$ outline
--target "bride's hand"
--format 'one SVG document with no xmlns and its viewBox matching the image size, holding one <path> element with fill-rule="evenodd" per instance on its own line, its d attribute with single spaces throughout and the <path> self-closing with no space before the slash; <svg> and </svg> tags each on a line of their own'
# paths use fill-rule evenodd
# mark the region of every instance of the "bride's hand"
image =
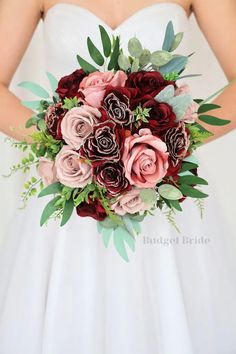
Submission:
<svg viewBox="0 0 236 354">
<path fill-rule="evenodd" d="M 230 81 L 236 78 L 236 62 L 235 58 L 236 54 L 236 4 L 235 0 L 193 0 L 192 7 L 199 25 L 217 58 L 227 78 Z M 218 96 L 214 103 L 219 104 L 223 108 L 211 111 L 212 115 L 231 120 L 229 125 L 219 127 L 211 126 L 205 124 L 205 127 L 214 133 L 214 137 L 209 139 L 210 140 L 214 139 L 236 128 L 236 81 L 234 81 L 222 94 Z"/>
<path fill-rule="evenodd" d="M 41 1 L 37 0 L 0 0 L 0 46 L 1 50 L 0 61 L 0 131 L 17 139 L 23 139 L 26 134 L 29 134 L 29 130 L 12 130 L 11 127 L 17 128 L 20 126 L 24 127 L 27 120 L 32 114 L 32 111 L 22 106 L 19 99 L 15 95 L 10 92 L 8 88 L 12 78 L 22 58 L 41 16 Z"/>
</svg>

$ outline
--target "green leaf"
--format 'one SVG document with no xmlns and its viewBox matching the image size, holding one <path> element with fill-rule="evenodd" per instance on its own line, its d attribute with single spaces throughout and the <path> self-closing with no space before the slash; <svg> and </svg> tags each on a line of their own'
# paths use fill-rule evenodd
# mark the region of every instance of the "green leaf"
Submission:
<svg viewBox="0 0 236 354">
<path fill-rule="evenodd" d="M 72 199 L 71 199 L 67 201 L 66 201 L 63 211 L 62 218 L 60 226 L 62 227 L 63 226 L 67 223 L 71 216 L 73 212 L 74 208 L 74 203 Z"/>
<path fill-rule="evenodd" d="M 182 184 L 184 185 L 179 186 L 180 189 L 183 194 L 184 195 L 188 197 L 197 198 L 204 198 L 208 197 L 208 195 L 204 193 L 199 190 L 187 185 L 186 185 Z"/>
<path fill-rule="evenodd" d="M 160 72 L 163 74 L 169 73 L 171 72 L 175 72 L 180 73 L 185 67 L 188 61 L 188 57 L 184 56 L 177 56 L 179 57 L 175 57 L 165 65 L 160 68 Z"/>
<path fill-rule="evenodd" d="M 121 69 L 125 71 L 128 71 L 126 70 L 130 69 L 131 65 L 129 59 L 122 53 L 121 53 L 118 58 L 118 64 L 120 68 Z"/>
<path fill-rule="evenodd" d="M 48 219 L 52 216 L 57 209 L 57 206 L 56 208 L 55 204 L 60 198 L 60 196 L 57 196 L 48 203 L 44 209 L 40 220 L 40 226 L 43 226 Z"/>
<path fill-rule="evenodd" d="M 180 211 L 182 211 L 182 208 L 178 200 L 169 200 L 169 202 L 171 206 L 172 207 L 177 210 Z"/>
<path fill-rule="evenodd" d="M 143 49 L 141 55 L 140 54 L 139 59 L 140 65 L 145 65 L 149 63 L 150 61 L 151 56 L 151 52 L 147 49 Z"/>
<path fill-rule="evenodd" d="M 53 194 L 60 193 L 62 190 L 63 186 L 58 182 L 51 184 L 45 188 L 40 192 L 38 196 L 39 198 L 42 197 Z"/>
<path fill-rule="evenodd" d="M 35 101 L 21 101 L 21 104 L 26 107 L 33 110 L 38 110 L 40 105 L 41 101 L 37 101 L 39 100 Z"/>
<path fill-rule="evenodd" d="M 183 162 L 184 161 L 185 162 L 189 162 L 199 165 L 199 161 L 198 160 L 196 157 L 197 156 L 191 155 L 187 156 L 189 157 L 184 158 Z"/>
<path fill-rule="evenodd" d="M 97 67 L 96 69 L 92 64 L 88 63 L 88 62 L 78 55 L 77 54 L 77 59 L 79 64 L 83 70 L 87 73 L 89 73 L 97 71 Z"/>
<path fill-rule="evenodd" d="M 19 84 L 17 85 L 20 87 L 22 87 L 28 90 L 32 93 L 39 97 L 46 99 L 50 97 L 48 93 L 44 88 L 37 84 L 33 82 L 26 81 Z"/>
<path fill-rule="evenodd" d="M 120 40 L 118 35 L 115 40 L 114 48 L 112 53 L 111 56 L 108 66 L 108 70 L 110 70 L 115 69 L 115 70 L 119 69 L 118 63 L 118 59 L 120 50 Z"/>
<path fill-rule="evenodd" d="M 108 216 L 109 217 L 107 217 L 102 221 L 99 222 L 102 227 L 105 228 L 115 228 L 117 227 L 117 223 Z"/>
<path fill-rule="evenodd" d="M 163 50 L 168 51 L 170 50 L 173 44 L 173 42 L 175 38 L 174 34 L 174 30 L 172 21 L 169 21 L 167 25 L 165 34 L 164 41 L 162 47 Z"/>
<path fill-rule="evenodd" d="M 194 169 L 195 169 L 199 166 L 196 164 L 187 162 L 186 164 L 185 161 L 182 165 L 180 173 L 181 171 L 181 173 L 187 171 Z"/>
<path fill-rule="evenodd" d="M 190 176 L 192 175 L 189 175 L 185 176 L 181 176 L 178 181 L 178 183 L 182 184 L 191 185 L 199 184 L 204 185 L 208 185 L 208 182 L 204 179 L 194 175 Z"/>
<path fill-rule="evenodd" d="M 177 48 L 181 42 L 183 38 L 184 34 L 183 32 L 181 32 L 177 33 L 174 37 L 174 39 L 171 46 L 170 50 L 171 52 L 175 50 L 176 48 L 177 50 Z"/>
<path fill-rule="evenodd" d="M 51 73 L 50 72 L 46 72 L 46 74 L 48 78 L 52 92 L 53 92 L 54 95 L 55 93 L 55 92 L 58 86 L 58 81 L 55 76 Z"/>
<path fill-rule="evenodd" d="M 44 119 L 40 119 L 39 121 L 38 119 L 37 126 L 40 131 L 45 131 L 47 127 Z"/>
<path fill-rule="evenodd" d="M 118 227 L 118 228 L 114 230 L 114 244 L 117 251 L 123 259 L 127 262 L 129 262 L 129 261 L 125 245 L 124 240 L 123 234 L 124 228 L 120 227 Z"/>
<path fill-rule="evenodd" d="M 200 115 L 198 116 L 199 120 L 200 120 L 210 125 L 219 126 L 223 126 L 228 124 L 232 121 L 228 120 L 222 119 L 209 115 Z"/>
<path fill-rule="evenodd" d="M 27 121 L 25 125 L 26 128 L 29 128 L 33 126 L 37 125 L 38 119 L 38 118 L 34 116 L 29 119 Z"/>
<path fill-rule="evenodd" d="M 150 60 L 153 65 L 160 67 L 165 65 L 170 62 L 172 58 L 172 54 L 167 51 L 163 51 L 165 50 L 161 51 L 156 51 L 151 54 L 151 56 Z"/>
<path fill-rule="evenodd" d="M 128 48 L 130 55 L 136 58 L 139 58 L 142 53 L 143 49 L 140 41 L 135 37 L 134 37 L 130 39 L 128 43 Z"/>
<path fill-rule="evenodd" d="M 216 109 L 221 108 L 221 106 L 214 104 L 202 104 L 204 105 L 200 105 L 200 106 L 197 113 L 199 114 L 204 113 L 208 111 Z"/>
<path fill-rule="evenodd" d="M 158 187 L 158 191 L 160 195 L 164 198 L 168 200 L 178 200 L 183 197 L 183 196 L 180 190 L 174 186 L 170 184 L 162 184 L 162 185 Z"/>
<path fill-rule="evenodd" d="M 148 204 L 152 205 L 156 202 L 157 198 L 157 195 L 155 189 L 147 188 L 143 189 L 141 189 L 140 193 L 140 197 L 143 202 Z"/>
<path fill-rule="evenodd" d="M 102 66 L 104 63 L 104 59 L 102 55 L 95 45 L 93 43 L 90 38 L 89 36 L 87 39 L 87 44 L 89 53 L 91 57 L 97 65 Z"/>
<path fill-rule="evenodd" d="M 122 218 L 122 219 L 124 223 L 125 227 L 129 233 L 132 237 L 136 237 L 137 235 L 136 236 L 136 231 L 133 225 L 132 219 L 127 215 L 124 215 Z"/>
<path fill-rule="evenodd" d="M 109 57 L 109 56 L 111 53 L 111 41 L 109 37 L 109 36 L 103 26 L 99 25 L 99 28 L 102 42 L 103 48 L 103 50 L 105 57 Z"/>
</svg>

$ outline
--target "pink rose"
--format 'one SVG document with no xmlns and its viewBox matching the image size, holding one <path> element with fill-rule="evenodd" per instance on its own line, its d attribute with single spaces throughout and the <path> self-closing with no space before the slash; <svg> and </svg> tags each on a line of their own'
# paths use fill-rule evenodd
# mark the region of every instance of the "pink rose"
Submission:
<svg viewBox="0 0 236 354">
<path fill-rule="evenodd" d="M 175 96 L 177 96 L 185 94 L 189 94 L 190 92 L 190 88 L 188 84 L 186 83 L 183 84 L 178 87 L 177 88 L 175 91 Z"/>
<path fill-rule="evenodd" d="M 100 118 L 101 114 L 98 109 L 91 107 L 87 105 L 81 105 L 83 106 L 73 108 L 67 112 L 63 119 L 61 124 L 61 128 L 62 136 L 68 145 L 77 150 L 78 150 L 83 143 L 86 138 L 91 134 L 93 129 L 93 125 L 98 122 L 97 118 Z"/>
<path fill-rule="evenodd" d="M 127 79 L 127 75 L 122 71 L 118 70 L 115 74 L 111 72 L 97 72 L 91 73 L 87 76 L 81 81 L 79 91 L 81 91 L 85 97 L 85 101 L 90 105 L 97 108 L 100 107 L 105 93 L 106 87 L 109 85 L 116 87 L 116 86 L 120 86 L 124 87 Z"/>
<path fill-rule="evenodd" d="M 125 169 L 125 176 L 129 181 L 131 185 L 133 185 L 144 188 L 154 188 L 158 181 L 160 181 L 166 174 L 168 167 L 168 156 L 167 147 L 165 143 L 159 138 L 152 135 L 150 129 L 140 129 L 138 133 L 132 136 L 126 138 L 124 144 L 124 150 L 123 154 L 122 159 Z"/>
<path fill-rule="evenodd" d="M 126 214 L 126 213 L 133 214 L 140 212 L 145 212 L 143 211 L 148 210 L 153 206 L 151 205 L 143 202 L 140 196 L 140 194 L 141 190 L 139 189 L 133 188 L 133 189 L 119 196 L 116 200 L 116 202 L 111 205 L 111 209 L 115 211 L 115 213 L 122 216 Z"/>
<path fill-rule="evenodd" d="M 92 172 L 91 165 L 85 162 L 85 159 L 81 157 L 79 153 L 74 150 L 69 146 L 65 145 L 57 155 L 55 160 L 55 164 L 57 175 L 58 180 L 63 184 L 69 187 L 76 188 L 83 188 L 92 181 Z"/>
<path fill-rule="evenodd" d="M 52 160 L 42 157 L 39 160 L 38 173 L 39 175 L 42 179 L 44 186 L 47 186 L 57 181 L 56 175 L 56 171 L 54 162 Z"/>
<path fill-rule="evenodd" d="M 191 105 L 188 108 L 185 114 L 181 119 L 181 121 L 183 121 L 187 123 L 193 123 L 197 120 L 198 116 L 197 112 L 199 107 L 199 106 L 194 100 Z"/>
</svg>

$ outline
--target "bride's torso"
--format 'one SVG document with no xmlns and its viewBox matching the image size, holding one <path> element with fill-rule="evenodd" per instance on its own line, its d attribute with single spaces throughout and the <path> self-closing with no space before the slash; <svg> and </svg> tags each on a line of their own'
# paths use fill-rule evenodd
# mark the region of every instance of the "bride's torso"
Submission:
<svg viewBox="0 0 236 354">
<path fill-rule="evenodd" d="M 76 4 L 57 3 L 48 10 L 44 20 L 44 31 L 46 63 L 47 70 L 53 73 L 59 77 L 72 71 L 79 67 L 76 58 L 76 54 L 79 54 L 86 59 L 91 61 L 87 49 L 87 37 L 89 36 L 98 47 L 100 43 L 100 36 L 98 26 L 100 24 L 104 26 L 110 35 L 121 35 L 121 44 L 126 53 L 128 40 L 133 36 L 137 36 L 141 41 L 143 46 L 153 51 L 161 48 L 167 23 L 172 20 L 174 27 L 176 33 L 182 31 L 187 33 L 188 21 L 188 15 L 183 7 L 175 3 L 157 3 L 146 7 L 136 12 L 125 20 L 114 30 L 100 18 L 92 12 Z M 182 54 L 188 50 L 187 40 L 186 35 L 180 50 Z"/>
</svg>

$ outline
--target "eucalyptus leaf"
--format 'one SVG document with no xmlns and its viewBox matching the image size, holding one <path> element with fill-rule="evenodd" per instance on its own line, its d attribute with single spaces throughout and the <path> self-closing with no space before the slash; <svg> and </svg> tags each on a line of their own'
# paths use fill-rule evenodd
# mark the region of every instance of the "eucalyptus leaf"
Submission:
<svg viewBox="0 0 236 354">
<path fill-rule="evenodd" d="M 180 121 L 183 116 L 185 115 L 186 111 L 193 101 L 192 102 L 192 98 L 190 94 L 183 94 L 181 95 L 175 96 L 169 99 L 167 103 L 171 106 L 172 106 L 174 112 L 176 116 L 176 121 Z"/>
<path fill-rule="evenodd" d="M 143 49 L 141 55 L 140 53 L 139 59 L 140 65 L 142 65 L 143 66 L 148 64 L 149 62 L 150 64 L 151 52 L 147 49 Z"/>
<path fill-rule="evenodd" d="M 46 72 L 46 74 L 48 78 L 52 92 L 53 92 L 54 95 L 55 93 L 55 92 L 58 86 L 58 81 L 55 76 L 51 73 L 50 72 Z"/>
<path fill-rule="evenodd" d="M 157 196 L 155 189 L 147 188 L 143 189 L 141 189 L 140 193 L 140 197 L 143 202 L 147 204 L 152 205 L 156 202 Z"/>
<path fill-rule="evenodd" d="M 103 228 L 101 232 L 102 237 L 103 241 L 105 247 L 107 248 L 111 237 L 114 230 L 113 228 Z"/>
<path fill-rule="evenodd" d="M 136 57 L 133 61 L 131 68 L 131 72 L 134 73 L 132 72 L 137 72 L 139 69 L 139 59 L 137 58 Z"/>
<path fill-rule="evenodd" d="M 189 157 L 184 158 L 183 162 L 184 161 L 185 162 L 189 162 L 193 163 L 197 165 L 199 165 L 199 161 L 196 156 L 192 155 L 187 156 Z"/>
<path fill-rule="evenodd" d="M 37 84 L 33 82 L 25 81 L 26 82 L 22 82 L 17 86 L 24 88 L 28 90 L 32 93 L 39 97 L 46 99 L 50 97 L 49 94 L 44 88 Z"/>
<path fill-rule="evenodd" d="M 232 122 L 229 120 L 222 119 L 209 115 L 200 115 L 198 116 L 199 120 L 200 120 L 210 125 L 219 126 L 223 126 L 228 124 Z"/>
<path fill-rule="evenodd" d="M 61 227 L 65 225 L 69 220 L 73 212 L 74 208 L 74 203 L 72 199 L 71 199 L 67 201 L 66 200 L 65 205 L 63 211 L 61 223 L 60 225 Z"/>
<path fill-rule="evenodd" d="M 170 184 L 162 184 L 162 185 L 158 187 L 158 191 L 161 196 L 166 199 L 171 200 L 178 200 L 183 197 L 183 196 L 180 190 L 174 186 Z"/>
<path fill-rule="evenodd" d="M 89 73 L 97 71 L 97 68 L 93 66 L 93 65 L 89 63 L 81 57 L 78 55 L 77 54 L 77 59 L 79 64 L 84 71 L 88 74 Z"/>
<path fill-rule="evenodd" d="M 87 39 L 87 45 L 89 53 L 91 57 L 97 65 L 102 66 L 104 63 L 104 59 L 102 55 L 98 49 L 94 44 L 90 38 L 89 36 Z"/>
<path fill-rule="evenodd" d="M 142 53 L 143 49 L 140 41 L 135 37 L 134 37 L 130 39 L 128 43 L 128 48 L 130 55 L 136 58 L 139 58 Z"/>
<path fill-rule="evenodd" d="M 60 193 L 62 190 L 63 186 L 58 182 L 54 182 L 56 183 L 51 184 L 45 188 L 40 192 L 38 196 L 39 198 L 42 197 L 53 194 Z"/>
<path fill-rule="evenodd" d="M 124 225 L 127 230 L 132 237 L 136 237 L 137 236 L 136 231 L 133 225 L 132 219 L 129 216 L 125 215 L 122 217 L 124 224 Z"/>
<path fill-rule="evenodd" d="M 38 109 L 40 105 L 41 101 L 36 100 L 34 101 L 21 101 L 21 104 L 26 107 L 33 110 L 38 110 Z"/>
<path fill-rule="evenodd" d="M 125 71 L 128 71 L 126 70 L 130 69 L 131 65 L 129 59 L 122 53 L 121 53 L 118 58 L 118 64 L 120 68 L 121 69 Z"/>
<path fill-rule="evenodd" d="M 183 172 L 178 173 L 178 176 L 187 176 L 192 175 L 194 174 L 189 171 L 185 171 Z"/>
<path fill-rule="evenodd" d="M 105 228 L 115 228 L 117 227 L 117 223 L 112 220 L 108 215 L 104 220 L 99 222 L 102 227 Z"/>
<path fill-rule="evenodd" d="M 183 32 L 181 32 L 177 33 L 174 37 L 174 39 L 171 46 L 170 50 L 171 52 L 175 50 L 180 44 L 183 38 L 184 34 Z"/>
<path fill-rule="evenodd" d="M 126 262 L 130 262 L 129 261 L 125 245 L 124 240 L 124 236 L 123 234 L 125 230 L 121 227 L 119 227 L 115 229 L 113 233 L 114 237 L 113 239 L 114 241 L 114 245 L 117 251 L 124 261 L 125 260 Z"/>
<path fill-rule="evenodd" d="M 103 48 L 103 52 L 105 56 L 105 57 L 109 57 L 109 56 L 111 53 L 111 42 L 110 38 L 108 34 L 103 26 L 99 25 L 99 27 L 102 43 Z"/>
<path fill-rule="evenodd" d="M 165 65 L 160 68 L 160 72 L 163 74 L 169 73 L 171 72 L 175 72 L 180 73 L 185 67 L 188 61 L 188 57 L 182 56 L 177 56 L 179 57 L 175 57 Z"/>
<path fill-rule="evenodd" d="M 57 209 L 57 206 L 56 208 L 55 204 L 60 198 L 60 196 L 57 196 L 48 203 L 45 207 L 42 214 L 40 221 L 40 226 L 43 226 L 50 217 L 54 214 Z"/>
<path fill-rule="evenodd" d="M 172 98 L 173 98 L 175 90 L 174 91 L 174 86 L 172 85 L 168 85 L 155 96 L 155 100 L 159 102 L 167 102 Z"/>
<path fill-rule="evenodd" d="M 169 21 L 166 28 L 164 40 L 162 47 L 163 50 L 168 51 L 170 50 L 173 44 L 173 42 L 175 38 L 174 34 L 174 30 L 172 21 Z"/>
<path fill-rule="evenodd" d="M 158 67 L 164 66 L 165 65 L 169 62 L 170 62 L 172 58 L 172 54 L 167 51 L 156 51 L 151 54 L 150 62 L 154 65 Z"/>
</svg>

